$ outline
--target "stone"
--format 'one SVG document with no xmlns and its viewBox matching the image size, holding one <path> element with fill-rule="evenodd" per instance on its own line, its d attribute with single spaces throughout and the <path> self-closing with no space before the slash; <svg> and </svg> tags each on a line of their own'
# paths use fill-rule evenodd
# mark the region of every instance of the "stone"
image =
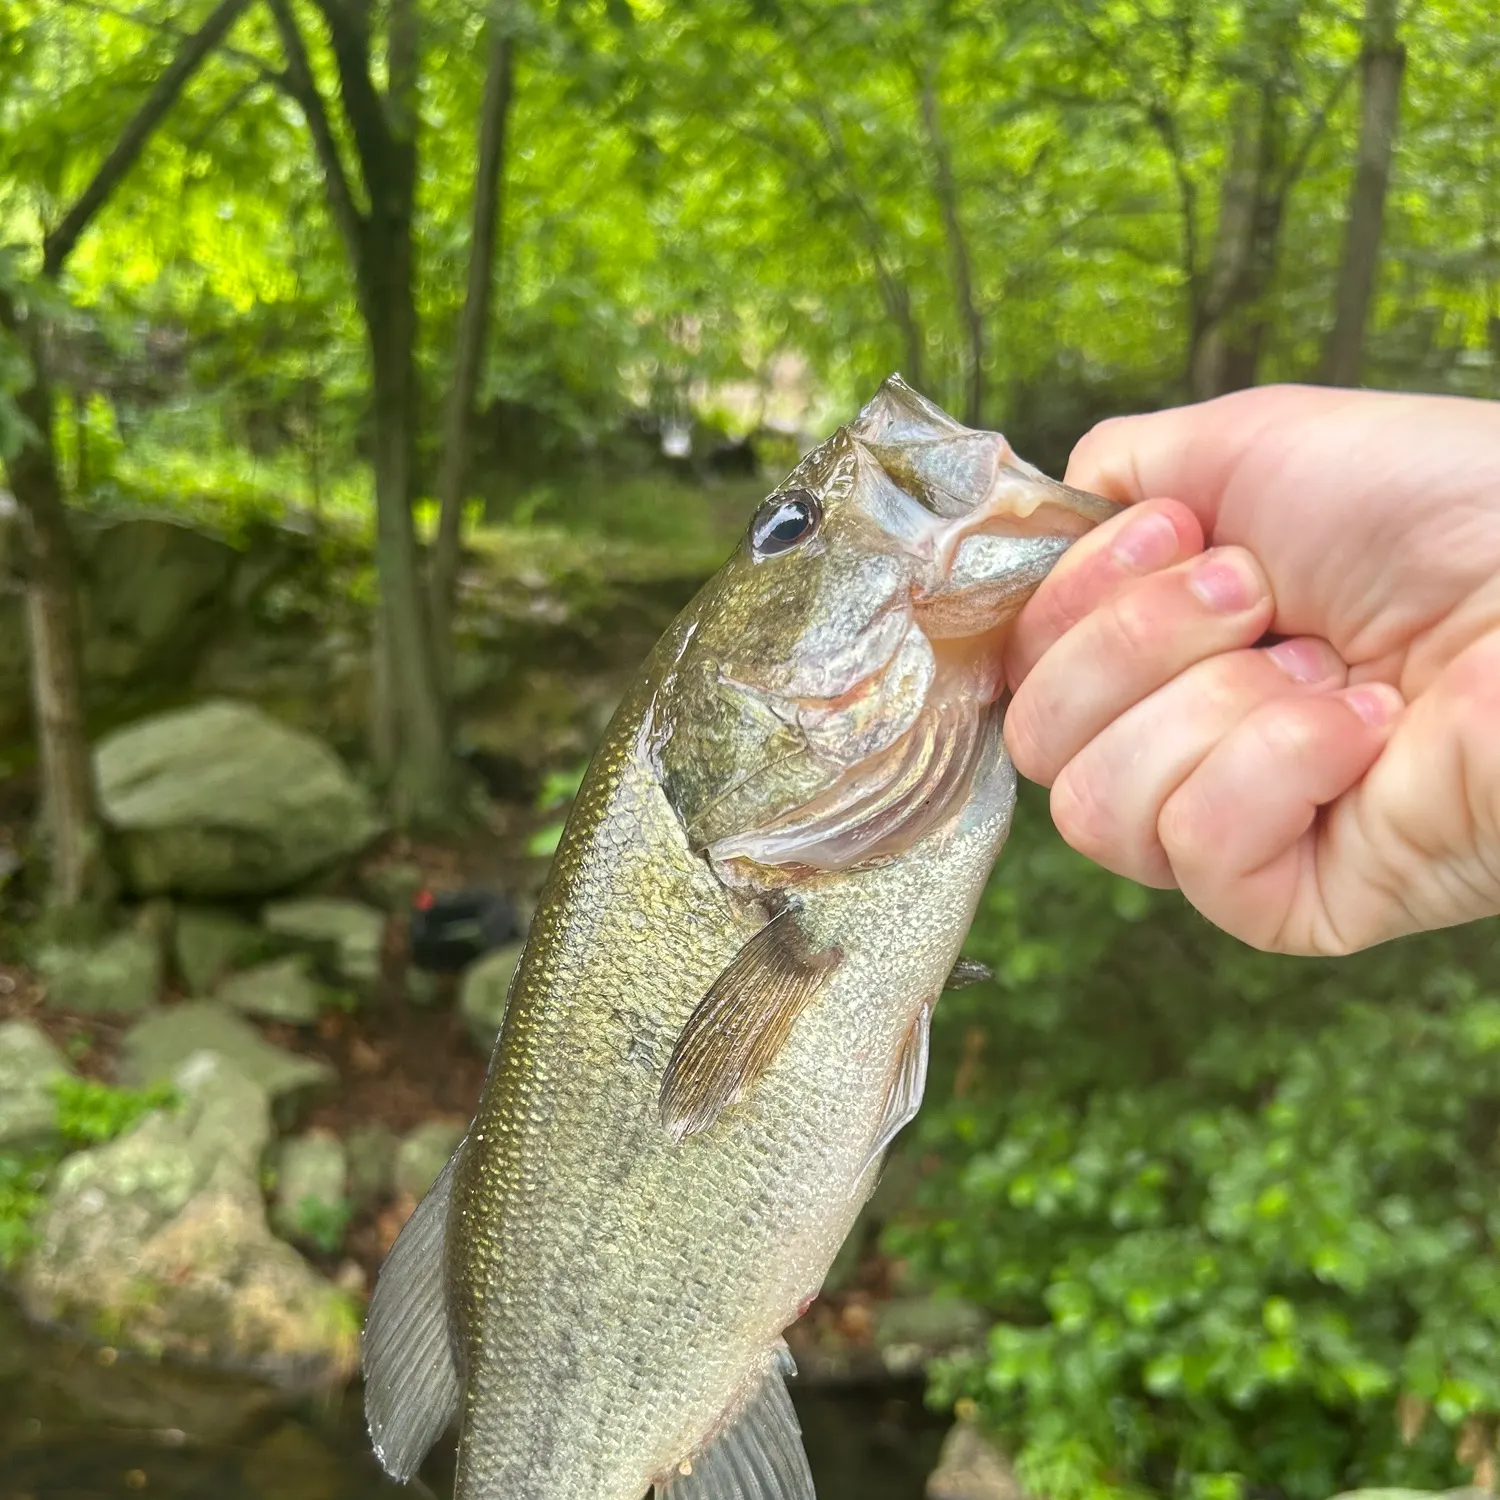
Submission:
<svg viewBox="0 0 1500 1500">
<path fill-rule="evenodd" d="M 283 1141 L 275 1160 L 275 1187 L 271 1215 L 272 1226 L 285 1238 L 332 1253 L 338 1249 L 349 1216 L 348 1161 L 344 1145 L 332 1131 L 316 1129 Z"/>
<path fill-rule="evenodd" d="M 261 928 L 232 912 L 206 906 L 183 906 L 178 909 L 174 935 L 174 959 L 178 975 L 189 994 L 196 997 L 209 996 L 220 980 L 233 970 L 257 963 L 271 956 L 272 942 Z"/>
<path fill-rule="evenodd" d="M 357 986 L 369 987 L 379 980 L 386 919 L 382 912 L 356 901 L 326 896 L 311 896 L 269 903 L 262 911 L 262 922 L 267 931 L 280 938 L 303 946 L 326 962 L 339 977 Z"/>
<path fill-rule="evenodd" d="M 459 1007 L 463 1019 L 477 1046 L 486 1054 L 492 1049 L 504 1018 L 510 985 L 524 949 L 524 943 L 516 942 L 484 955 L 464 973 L 460 986 Z"/>
<path fill-rule="evenodd" d="M 137 1088 L 170 1079 L 189 1057 L 200 1052 L 216 1053 L 270 1096 L 281 1119 L 291 1118 L 302 1104 L 334 1087 L 338 1076 L 329 1065 L 276 1047 L 221 1001 L 189 1001 L 161 1009 L 130 1028 L 122 1039 L 119 1073 L 121 1083 Z"/>
<path fill-rule="evenodd" d="M 19 1019 L 0 1023 L 0 1150 L 24 1153 L 48 1146 L 55 1140 L 57 1103 L 53 1089 L 57 1081 L 73 1076 L 73 1070 L 60 1050 L 31 1022 Z"/>
<path fill-rule="evenodd" d="M 391 1191 L 398 1138 L 388 1127 L 376 1122 L 356 1127 L 349 1132 L 345 1144 L 348 1163 L 348 1196 L 355 1212 L 370 1207 L 388 1197 Z"/>
<path fill-rule="evenodd" d="M 873 1338 L 885 1366 L 892 1374 L 903 1375 L 918 1373 L 932 1359 L 983 1343 L 990 1321 L 981 1309 L 955 1298 L 905 1297 L 882 1302 L 876 1310 Z"/>
<path fill-rule="evenodd" d="M 949 1432 L 942 1446 L 937 1467 L 928 1478 L 925 1491 L 926 1500 L 1028 1500 L 1009 1462 L 972 1422 L 959 1420 Z"/>
<path fill-rule="evenodd" d="M 92 1014 L 140 1015 L 156 1005 L 161 989 L 163 964 L 161 943 L 154 933 L 128 928 L 93 946 L 50 946 L 39 955 L 38 967 L 46 981 L 46 1002 L 57 1008 Z"/>
<path fill-rule="evenodd" d="M 214 998 L 241 1014 L 298 1025 L 309 1025 L 316 1022 L 324 1007 L 326 992 L 310 972 L 310 962 L 306 955 L 294 954 L 230 976 L 219 985 Z"/>
<path fill-rule="evenodd" d="M 442 997 L 444 986 L 440 977 L 409 966 L 405 972 L 404 981 L 406 997 L 410 1004 L 421 1009 L 429 1009 L 435 1006 Z"/>
<path fill-rule="evenodd" d="M 397 1196 L 420 1200 L 424 1196 L 466 1134 L 467 1126 L 435 1119 L 418 1126 L 402 1139 L 396 1152 L 393 1170 L 393 1187 Z"/>
<path fill-rule="evenodd" d="M 234 548 L 205 531 L 164 517 L 136 516 L 82 524 L 76 534 L 86 586 L 80 591 L 86 679 L 91 683 L 137 686 L 144 680 L 169 681 L 191 667 L 226 604 L 226 589 L 239 557 Z"/>
<path fill-rule="evenodd" d="M 94 752 L 102 811 L 115 836 L 121 871 L 134 891 L 208 897 L 269 894 L 289 887 L 361 850 L 380 828 L 370 798 L 330 748 L 310 734 L 287 727 L 251 705 L 221 699 L 140 721 L 105 738 Z"/>
<path fill-rule="evenodd" d="M 362 882 L 369 894 L 388 911 L 402 914 L 408 910 L 413 899 L 426 882 L 422 867 L 414 862 L 397 860 L 380 866 L 364 875 Z"/>
<path fill-rule="evenodd" d="M 296 1388 L 347 1380 L 356 1368 L 359 1318 L 350 1300 L 269 1230 L 260 1185 L 260 1159 L 271 1137 L 270 1101 L 262 1086 L 219 1054 L 197 1051 L 184 1059 L 171 1078 L 182 1100 L 178 1108 L 150 1112 L 113 1142 L 69 1156 L 57 1171 L 37 1226 L 37 1244 L 22 1269 L 18 1289 L 24 1311 L 31 1317 L 145 1357 L 238 1371 Z"/>
</svg>

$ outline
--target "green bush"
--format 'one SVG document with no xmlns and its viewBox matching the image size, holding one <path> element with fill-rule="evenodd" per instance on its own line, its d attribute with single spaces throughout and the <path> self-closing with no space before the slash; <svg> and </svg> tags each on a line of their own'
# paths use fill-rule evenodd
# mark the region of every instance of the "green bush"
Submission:
<svg viewBox="0 0 1500 1500">
<path fill-rule="evenodd" d="M 151 1110 L 175 1107 L 178 1101 L 177 1091 L 171 1085 L 156 1085 L 140 1090 L 121 1088 L 88 1079 L 60 1078 L 53 1087 L 57 1102 L 57 1129 L 70 1146 L 90 1146 L 113 1140 Z"/>
<path fill-rule="evenodd" d="M 1219 1499 L 1254 1491 L 1318 1500 L 1355 1485 L 1450 1485 L 1491 1450 L 1500 1388 L 1500 998 L 1492 925 L 1400 943 L 1338 963 L 1267 958 L 1212 932 L 1177 899 L 1118 882 L 1072 855 L 1052 833 L 1039 798 L 1027 797 L 967 949 L 995 967 L 997 980 L 940 1005 L 934 1086 L 958 1070 L 962 1086 L 924 1115 L 914 1143 L 928 1168 L 915 1210 L 886 1237 L 920 1279 L 974 1300 L 994 1317 L 985 1356 L 950 1360 L 932 1372 L 935 1401 L 967 1400 L 1015 1451 L 1023 1484 L 1056 1500 L 1146 1490 Z"/>
</svg>

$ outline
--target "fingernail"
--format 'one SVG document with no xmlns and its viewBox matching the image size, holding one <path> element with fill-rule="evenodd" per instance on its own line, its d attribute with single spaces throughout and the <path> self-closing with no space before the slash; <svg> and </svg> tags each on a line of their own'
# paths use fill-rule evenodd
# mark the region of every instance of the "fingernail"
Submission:
<svg viewBox="0 0 1500 1500">
<path fill-rule="evenodd" d="M 1321 681 L 1333 676 L 1336 670 L 1331 661 L 1332 650 L 1319 641 L 1307 639 L 1293 639 L 1280 642 L 1267 650 L 1267 656 L 1294 680 L 1305 682 Z"/>
<path fill-rule="evenodd" d="M 1344 701 L 1366 724 L 1378 728 L 1383 727 L 1396 718 L 1405 706 L 1403 697 L 1396 688 L 1387 684 L 1372 683 L 1348 690 L 1344 694 Z"/>
<path fill-rule="evenodd" d="M 1148 572 L 1165 566 L 1176 558 L 1178 550 L 1177 533 L 1170 520 L 1160 512 L 1152 512 L 1138 518 L 1125 527 L 1113 545 L 1112 552 L 1117 560 L 1137 571 Z"/>
<path fill-rule="evenodd" d="M 1244 559 L 1233 555 L 1210 555 L 1199 562 L 1190 575 L 1188 588 L 1208 607 L 1223 614 L 1246 611 L 1261 599 L 1262 591 L 1259 579 Z"/>
</svg>

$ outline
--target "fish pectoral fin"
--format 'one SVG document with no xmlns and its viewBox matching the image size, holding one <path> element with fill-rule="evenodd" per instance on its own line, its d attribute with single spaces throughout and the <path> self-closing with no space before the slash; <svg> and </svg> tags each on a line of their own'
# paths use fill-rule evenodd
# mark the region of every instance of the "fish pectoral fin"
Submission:
<svg viewBox="0 0 1500 1500">
<path fill-rule="evenodd" d="M 960 957 L 955 963 L 944 985 L 944 989 L 951 992 L 994 979 L 993 971 L 985 964 L 977 960 L 964 957 Z"/>
<path fill-rule="evenodd" d="M 796 1019 L 843 959 L 837 947 L 814 954 L 791 909 L 778 914 L 740 949 L 690 1016 L 676 1044 L 664 1074 L 659 1096 L 660 1123 L 677 1141 L 708 1128 L 726 1108 L 738 1102 L 778 1055 Z"/>
<path fill-rule="evenodd" d="M 814 1484 L 801 1439 L 801 1430 L 784 1381 L 790 1356 L 779 1356 L 755 1395 L 731 1426 L 666 1482 L 655 1485 L 655 1500 L 815 1500 Z"/>
<path fill-rule="evenodd" d="M 873 1166 L 896 1136 L 918 1114 L 924 1093 L 928 1066 L 930 1029 L 932 1004 L 923 1005 L 913 1021 L 902 1046 L 896 1070 L 886 1100 L 878 1131 L 861 1176 Z"/>
<path fill-rule="evenodd" d="M 447 1225 L 457 1151 L 399 1234 L 379 1273 L 364 1331 L 361 1359 L 365 1383 L 365 1413 L 374 1451 L 386 1472 L 402 1483 L 412 1478 L 431 1446 L 457 1414 L 462 1392 L 460 1361 L 454 1345 L 444 1280 Z"/>
</svg>

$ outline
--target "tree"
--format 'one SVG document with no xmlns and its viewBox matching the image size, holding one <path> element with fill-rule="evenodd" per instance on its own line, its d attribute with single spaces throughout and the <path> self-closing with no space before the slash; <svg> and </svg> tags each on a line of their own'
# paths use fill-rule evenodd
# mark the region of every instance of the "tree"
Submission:
<svg viewBox="0 0 1500 1500">
<path fill-rule="evenodd" d="M 8 479 L 25 520 L 27 616 L 31 645 L 33 694 L 49 855 L 48 902 L 61 914 L 76 912 L 107 897 L 111 884 L 103 854 L 88 746 L 74 558 L 53 436 L 53 404 L 47 373 L 46 297 L 28 298 L 11 285 L 0 284 L 0 325 L 24 351 L 31 369 L 29 384 L 14 398 L 22 420 L 18 446 L 7 458 Z M 249 0 L 220 0 L 200 27 L 186 37 L 81 193 L 43 239 L 41 278 L 48 287 L 57 281 L 77 243 L 129 171 L 190 78 L 239 18 Z"/>
<path fill-rule="evenodd" d="M 1397 0 L 1366 0 L 1361 58 L 1362 104 L 1356 165 L 1350 192 L 1344 248 L 1335 295 L 1335 317 L 1324 350 L 1323 377 L 1328 384 L 1354 385 L 1359 382 L 1364 360 L 1365 333 L 1376 280 L 1391 163 L 1399 121 L 1401 86 L 1407 55 L 1397 36 Z"/>
<path fill-rule="evenodd" d="M 487 332 L 501 214 L 507 126 L 512 100 L 515 44 L 509 16 L 497 9 L 489 18 L 486 78 L 481 108 L 466 292 L 457 327 L 454 362 L 447 406 L 439 496 L 439 526 L 430 566 L 430 603 L 434 649 L 445 687 L 449 679 L 450 631 L 459 563 L 463 511 L 467 494 L 475 401 Z"/>
<path fill-rule="evenodd" d="M 455 777 L 413 522 L 420 399 L 416 362 L 417 339 L 415 205 L 418 162 L 419 8 L 416 0 L 392 0 L 384 16 L 384 89 L 376 83 L 369 11 L 344 0 L 317 0 L 338 76 L 343 124 L 358 164 L 361 203 L 357 199 L 291 0 L 268 0 L 283 44 L 289 89 L 302 109 L 320 163 L 329 208 L 348 255 L 369 349 L 379 591 L 375 637 L 376 722 L 372 739 L 378 765 L 388 775 L 397 821 L 441 821 L 452 812 Z"/>
</svg>

